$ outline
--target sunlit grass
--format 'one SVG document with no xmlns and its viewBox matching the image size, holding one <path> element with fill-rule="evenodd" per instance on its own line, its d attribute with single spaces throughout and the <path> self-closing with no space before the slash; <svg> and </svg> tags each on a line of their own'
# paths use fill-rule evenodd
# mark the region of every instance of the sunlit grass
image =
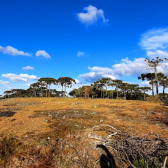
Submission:
<svg viewBox="0 0 168 168">
<path fill-rule="evenodd" d="M 51 139 L 64 138 L 68 139 L 74 135 L 78 135 L 83 136 L 75 146 L 80 149 L 80 143 L 83 143 L 83 147 L 88 144 L 86 140 L 87 140 L 87 135 L 93 126 L 101 124 L 107 124 L 111 125 L 120 130 L 127 132 L 132 135 L 140 135 L 147 134 L 151 132 L 155 133 L 164 138 L 168 138 L 168 126 L 161 120 L 155 120 L 155 115 L 151 117 L 152 113 L 157 113 L 156 117 L 162 115 L 163 112 L 166 117 L 168 114 L 168 108 L 160 103 L 153 103 L 141 101 L 126 100 L 104 99 L 93 99 L 71 98 L 16 98 L 12 99 L 5 99 L 0 102 L 1 107 L 0 108 L 1 113 L 8 111 L 16 112 L 14 116 L 8 117 L 0 117 L 0 134 L 2 138 L 10 136 L 15 137 L 24 144 L 20 147 L 20 151 L 27 149 L 37 146 L 42 145 L 48 138 Z M 14 121 L 10 121 L 14 118 Z"/>
</svg>

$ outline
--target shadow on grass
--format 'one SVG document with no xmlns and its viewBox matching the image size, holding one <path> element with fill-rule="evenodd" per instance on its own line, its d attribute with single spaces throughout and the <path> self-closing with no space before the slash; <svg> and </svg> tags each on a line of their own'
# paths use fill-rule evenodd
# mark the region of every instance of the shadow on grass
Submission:
<svg viewBox="0 0 168 168">
<path fill-rule="evenodd" d="M 104 154 L 101 155 L 100 160 L 100 164 L 101 168 L 117 168 L 115 161 L 112 155 L 107 148 L 103 145 L 98 145 L 95 147 L 103 149 L 106 153 L 106 155 Z"/>
</svg>

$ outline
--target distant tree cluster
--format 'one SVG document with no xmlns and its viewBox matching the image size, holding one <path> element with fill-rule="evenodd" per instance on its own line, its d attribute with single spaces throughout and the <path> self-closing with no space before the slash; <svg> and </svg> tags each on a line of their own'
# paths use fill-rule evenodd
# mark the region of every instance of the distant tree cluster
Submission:
<svg viewBox="0 0 168 168">
<path fill-rule="evenodd" d="M 46 77 L 47 78 L 41 78 L 35 83 L 31 84 L 29 88 L 27 90 L 21 89 L 14 89 L 7 91 L 4 92 L 4 98 L 22 97 L 65 97 L 66 89 L 67 87 L 71 87 L 73 86 L 71 85 L 76 83 L 75 80 L 69 77 L 61 77 L 58 79 Z M 62 91 L 58 91 L 55 89 L 50 89 L 51 84 L 57 85 L 61 85 L 62 87 Z M 64 86 L 64 91 L 63 89 Z"/>
<path fill-rule="evenodd" d="M 101 98 L 105 98 L 118 99 L 121 97 L 124 97 L 125 99 L 132 100 L 141 100 L 145 98 L 145 96 L 150 96 L 144 92 L 146 92 L 151 89 L 149 88 L 151 87 L 139 87 L 139 85 L 135 84 L 131 84 L 123 82 L 121 81 L 123 80 L 113 80 L 109 78 L 103 78 L 101 79 L 100 79 L 89 86 L 83 86 L 77 89 L 74 89 L 68 94 L 75 97 Z M 114 90 L 113 91 L 113 86 L 116 86 L 116 89 Z M 109 87 L 112 87 L 112 90 L 108 90 Z M 106 89 L 103 88 L 105 87 Z M 143 94 L 142 92 L 143 90 Z"/>
<path fill-rule="evenodd" d="M 74 97 L 97 98 L 105 98 L 118 99 L 122 97 L 129 100 L 145 100 L 149 95 L 145 93 L 151 90 L 152 90 L 152 96 L 154 96 L 154 86 L 156 86 L 156 95 L 158 95 L 162 100 L 166 97 L 167 99 L 167 94 L 165 94 L 165 89 L 168 88 L 168 77 L 166 76 L 162 73 L 157 73 L 157 66 L 163 65 L 162 64 L 163 60 L 159 59 L 157 56 L 155 62 L 154 59 L 150 60 L 147 58 L 144 60 L 145 64 L 149 67 L 145 67 L 143 68 L 150 69 L 154 69 L 155 73 L 140 74 L 142 75 L 138 77 L 139 81 L 141 79 L 142 81 L 147 80 L 151 86 L 152 87 L 141 87 L 140 88 L 138 84 L 131 84 L 124 82 L 121 80 L 113 80 L 110 78 L 102 78 L 95 82 L 89 86 L 83 86 L 77 89 L 76 88 L 69 92 L 69 95 Z M 4 92 L 5 96 L 1 98 L 18 97 L 65 97 L 67 87 L 72 87 L 72 85 L 76 83 L 75 80 L 69 77 L 61 77 L 57 79 L 53 78 L 45 77 L 47 78 L 41 78 L 35 83 L 31 84 L 29 88 L 27 90 L 21 89 L 14 89 L 7 91 Z M 50 89 L 51 84 L 57 85 L 61 85 L 62 89 L 62 91 L 58 91 L 55 89 Z M 163 93 L 158 94 L 158 89 L 159 85 L 163 87 Z M 116 87 L 114 91 L 113 89 L 114 85 Z M 168 60 L 167 58 L 164 58 L 164 60 Z M 112 90 L 111 90 L 107 88 L 112 88 Z"/>
</svg>

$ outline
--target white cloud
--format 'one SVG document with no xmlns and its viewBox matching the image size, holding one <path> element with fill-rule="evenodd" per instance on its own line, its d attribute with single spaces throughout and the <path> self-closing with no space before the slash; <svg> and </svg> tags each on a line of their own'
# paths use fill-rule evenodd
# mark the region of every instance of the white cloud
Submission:
<svg viewBox="0 0 168 168">
<path fill-rule="evenodd" d="M 91 72 L 84 74 L 79 75 L 79 78 L 83 78 L 86 82 L 91 82 L 91 83 L 99 79 L 104 77 L 105 78 L 107 77 L 113 79 L 117 79 L 113 74 L 113 70 L 109 68 L 97 67 L 89 67 L 87 68 L 91 70 Z M 96 72 L 93 72 L 94 71 Z"/>
<path fill-rule="evenodd" d="M 38 50 L 36 53 L 36 56 L 42 56 L 46 58 L 52 58 L 50 56 L 46 51 L 42 50 Z"/>
<path fill-rule="evenodd" d="M 95 7 L 91 5 L 88 5 L 90 6 L 84 8 L 85 11 L 87 11 L 87 13 L 78 13 L 77 16 L 80 22 L 85 23 L 83 24 L 90 25 L 95 24 L 98 20 L 99 19 L 101 18 L 102 19 L 104 24 L 108 22 L 109 20 L 105 18 L 104 13 L 105 12 L 101 9 L 98 9 Z"/>
<path fill-rule="evenodd" d="M 168 47 L 168 28 L 161 28 L 157 29 L 154 29 L 150 30 L 145 33 L 141 35 L 140 44 L 141 47 L 146 50 L 156 50 L 160 48 L 160 49 L 164 49 Z"/>
<path fill-rule="evenodd" d="M 77 79 L 75 79 L 76 84 L 78 84 L 82 82 Z"/>
<path fill-rule="evenodd" d="M 145 63 L 144 62 L 145 59 L 143 58 L 137 58 L 133 60 L 135 61 L 131 61 L 127 58 L 120 60 L 123 61 L 119 64 L 115 64 L 111 67 L 113 68 L 95 67 L 88 67 L 88 68 L 91 72 L 85 74 L 81 74 L 80 73 L 79 78 L 83 78 L 85 81 L 86 82 L 92 82 L 96 81 L 101 78 L 107 77 L 112 79 L 116 79 L 123 76 L 135 76 L 136 78 L 142 74 L 143 73 L 154 73 L 154 70 L 146 70 L 146 69 L 142 67 L 145 67 L 147 67 Z M 161 72 L 168 76 L 168 62 L 157 68 L 158 73 Z"/>
<path fill-rule="evenodd" d="M 85 53 L 83 52 L 79 52 L 81 51 L 77 52 L 77 56 L 80 57 L 85 55 Z"/>
<path fill-rule="evenodd" d="M 113 72 L 115 75 L 122 76 L 128 75 L 129 76 L 136 76 L 140 74 L 141 73 L 146 73 L 146 69 L 141 67 L 140 66 L 143 66 L 147 67 L 145 66 L 144 61 L 146 59 L 142 58 L 138 58 L 133 61 L 129 61 L 127 57 L 125 58 L 127 59 L 123 59 L 120 61 L 123 61 L 119 64 L 116 64 L 111 67 L 115 68 L 114 70 L 113 68 Z M 141 65 L 139 66 L 137 66 L 138 65 L 136 64 Z"/>
<path fill-rule="evenodd" d="M 140 83 L 145 86 L 150 87 L 149 81 L 145 81 L 143 82 Z"/>
<path fill-rule="evenodd" d="M 129 64 L 130 63 L 132 62 L 130 61 L 129 60 L 127 56 L 126 58 L 121 60 L 122 61 Z"/>
<path fill-rule="evenodd" d="M 109 68 L 99 67 L 91 67 L 93 68 L 89 67 L 87 68 L 90 69 L 92 71 L 102 72 L 105 73 L 105 72 L 108 73 L 112 73 L 113 75 L 113 70 Z"/>
<path fill-rule="evenodd" d="M 1 76 L 9 79 L 12 81 L 19 82 L 28 82 L 30 80 L 34 80 L 39 79 L 34 75 L 22 74 L 18 75 L 10 73 L 6 74 L 2 74 Z"/>
<path fill-rule="evenodd" d="M 11 84 L 10 82 L 6 81 L 4 81 L 0 80 L 0 84 L 2 84 L 9 87 Z"/>
<path fill-rule="evenodd" d="M 30 87 L 31 84 L 29 83 L 27 83 L 26 86 Z"/>
<path fill-rule="evenodd" d="M 74 84 L 72 88 L 77 88 L 81 87 L 85 85 L 86 87 L 86 85 L 90 85 L 91 83 L 79 81 L 80 80 L 76 79 L 75 78 L 76 84 Z"/>
<path fill-rule="evenodd" d="M 155 57 L 160 56 L 158 57 L 162 59 L 166 57 L 168 58 L 168 52 L 166 51 L 157 50 L 155 51 L 147 51 L 147 56 L 151 57 Z"/>
<path fill-rule="evenodd" d="M 76 84 L 74 82 L 72 83 L 76 85 L 82 83 L 82 82 L 77 79 L 75 79 Z"/>
<path fill-rule="evenodd" d="M 168 58 L 168 50 L 167 52 L 168 44 L 168 28 L 160 28 L 158 29 L 154 29 L 150 30 L 145 33 L 141 35 L 140 43 L 139 44 L 142 48 L 142 49 L 146 50 L 147 56 L 149 56 L 151 58 L 156 58 L 158 55 L 160 59 Z"/>
<path fill-rule="evenodd" d="M 4 54 L 15 55 L 29 56 L 31 56 L 31 54 L 27 53 L 26 53 L 22 51 L 17 50 L 17 49 L 10 46 L 4 47 L 0 46 L 0 52 L 3 52 Z"/>
<path fill-rule="evenodd" d="M 34 68 L 29 66 L 25 67 L 24 67 L 21 69 L 28 70 L 34 70 Z"/>
</svg>

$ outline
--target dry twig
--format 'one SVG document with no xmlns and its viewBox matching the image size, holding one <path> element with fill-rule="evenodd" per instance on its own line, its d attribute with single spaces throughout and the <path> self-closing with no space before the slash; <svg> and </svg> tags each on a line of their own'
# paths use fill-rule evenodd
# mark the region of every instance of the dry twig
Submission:
<svg viewBox="0 0 168 168">
<path fill-rule="evenodd" d="M 92 132 L 89 133 L 88 137 L 92 139 L 98 140 L 96 145 L 102 144 L 112 150 L 111 151 L 111 152 L 115 158 L 119 158 L 122 162 L 135 168 L 135 166 L 133 165 L 141 164 L 143 164 L 139 162 L 143 162 L 144 166 L 151 167 L 159 167 L 163 166 L 163 163 L 165 158 L 168 154 L 168 139 L 163 139 L 158 136 L 158 135 L 151 133 L 149 135 L 139 136 L 132 136 L 125 132 L 123 132 L 117 129 L 112 126 L 103 124 L 105 125 L 100 125 L 92 127 Z M 104 131 L 108 134 L 106 137 L 94 134 L 96 133 L 94 132 L 99 132 L 100 135 L 100 131 Z M 97 128 L 99 129 L 94 129 Z"/>
</svg>

